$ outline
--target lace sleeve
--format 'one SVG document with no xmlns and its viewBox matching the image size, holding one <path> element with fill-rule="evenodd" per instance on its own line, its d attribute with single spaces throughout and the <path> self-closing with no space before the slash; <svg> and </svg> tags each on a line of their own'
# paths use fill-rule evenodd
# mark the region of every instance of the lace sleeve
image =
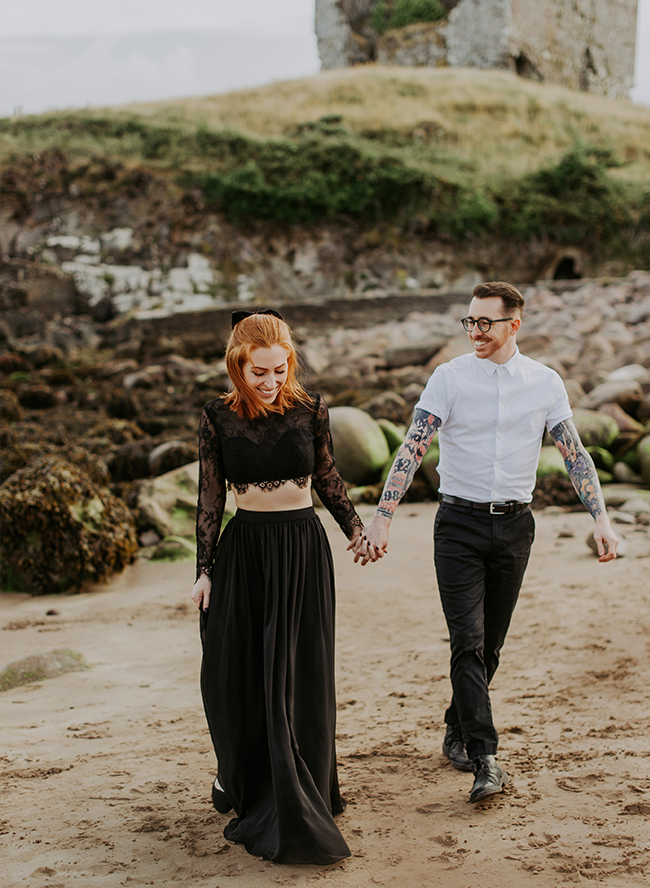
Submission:
<svg viewBox="0 0 650 888">
<path fill-rule="evenodd" d="M 333 516 L 346 536 L 351 539 L 356 528 L 362 529 L 363 524 L 349 499 L 342 479 L 335 465 L 329 423 L 329 413 L 325 402 L 318 396 L 318 404 L 314 421 L 315 469 L 312 481 L 314 488 L 323 504 Z"/>
<path fill-rule="evenodd" d="M 202 571 L 211 576 L 215 550 L 221 527 L 226 501 L 226 488 L 224 474 L 222 467 L 218 435 L 204 407 L 201 417 L 199 432 L 199 486 L 196 527 L 197 555 L 197 580 Z"/>
</svg>

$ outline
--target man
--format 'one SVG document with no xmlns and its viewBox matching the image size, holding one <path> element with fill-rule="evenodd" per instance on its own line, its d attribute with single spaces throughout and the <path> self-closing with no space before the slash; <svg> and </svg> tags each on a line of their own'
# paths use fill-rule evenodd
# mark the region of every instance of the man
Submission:
<svg viewBox="0 0 650 888">
<path fill-rule="evenodd" d="M 525 302 L 517 288 L 502 281 L 480 284 L 474 289 L 467 317 L 462 322 L 473 346 L 473 353 L 458 357 L 436 368 L 415 408 L 413 421 L 390 471 L 376 513 L 357 544 L 354 561 L 375 561 L 386 553 L 391 518 L 439 428 L 440 504 L 434 525 L 435 565 L 442 605 L 450 634 L 452 699 L 444 717 L 447 727 L 442 750 L 455 768 L 475 772 L 470 798 L 472 802 L 501 791 L 510 779 L 495 759 L 499 739 L 493 723 L 488 687 L 495 671 L 524 576 L 534 535 L 534 522 L 530 506 L 545 425 L 562 455 L 576 492 L 595 520 L 594 534 L 601 563 L 616 558 L 618 540 L 610 525 L 594 464 L 578 437 L 563 380 L 553 370 L 519 353 L 516 342 Z"/>
</svg>

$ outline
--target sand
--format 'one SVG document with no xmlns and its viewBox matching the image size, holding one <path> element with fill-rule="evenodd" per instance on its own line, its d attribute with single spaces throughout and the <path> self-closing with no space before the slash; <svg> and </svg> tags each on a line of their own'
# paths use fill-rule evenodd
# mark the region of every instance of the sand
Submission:
<svg viewBox="0 0 650 888">
<path fill-rule="evenodd" d="M 208 801 L 215 763 L 203 716 L 198 683 L 200 652 L 196 613 L 189 599 L 193 565 L 137 563 L 109 584 L 80 595 L 32 598 L 18 595 L 0 596 L 1 666 L 24 656 L 64 646 L 82 652 L 92 668 L 0 694 L 1 754 L 0 885 L 100 888 L 155 885 L 195 888 L 248 888 L 278 884 L 302 886 L 323 880 L 333 888 L 364 886 L 445 886 L 449 888 L 549 888 L 574 883 L 640 886 L 650 871 L 650 528 L 623 528 L 629 555 L 611 564 L 599 564 L 584 542 L 592 522 L 588 515 L 547 510 L 536 515 L 538 532 L 530 565 L 493 687 L 493 708 L 501 739 L 500 760 L 513 778 L 505 793 L 474 807 L 467 801 L 473 775 L 455 771 L 440 754 L 443 713 L 449 697 L 447 636 L 433 577 L 431 532 L 435 505 L 401 505 L 393 526 L 389 556 L 377 565 L 355 566 L 331 518 L 323 516 L 334 548 L 338 580 L 337 648 L 339 773 L 349 809 L 337 820 L 354 856 L 329 868 L 280 866 L 253 857 L 221 836 L 228 817 L 215 814 Z"/>
</svg>

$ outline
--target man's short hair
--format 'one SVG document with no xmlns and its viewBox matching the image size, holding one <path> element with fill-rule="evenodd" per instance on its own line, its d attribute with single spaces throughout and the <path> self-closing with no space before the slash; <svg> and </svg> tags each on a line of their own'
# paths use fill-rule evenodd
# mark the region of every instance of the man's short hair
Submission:
<svg viewBox="0 0 650 888">
<path fill-rule="evenodd" d="M 524 298 L 517 288 L 507 282 L 497 281 L 492 282 L 485 282 L 477 285 L 472 292 L 472 298 L 482 299 L 496 296 L 501 298 L 504 306 L 505 313 L 508 314 L 515 312 L 522 316 L 524 310 L 525 304 Z"/>
</svg>

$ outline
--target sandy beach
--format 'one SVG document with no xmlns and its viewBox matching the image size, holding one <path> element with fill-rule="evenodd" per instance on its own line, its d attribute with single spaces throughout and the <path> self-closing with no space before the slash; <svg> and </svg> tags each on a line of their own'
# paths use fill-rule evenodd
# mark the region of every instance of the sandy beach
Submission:
<svg viewBox="0 0 650 888">
<path fill-rule="evenodd" d="M 467 802 L 472 776 L 454 770 L 442 756 L 443 715 L 449 696 L 447 633 L 435 588 L 431 535 L 435 504 L 404 505 L 394 521 L 389 555 L 380 564 L 359 568 L 345 550 L 346 542 L 327 513 L 320 513 L 332 540 L 337 568 L 338 747 L 340 778 L 349 808 L 337 821 L 352 850 L 352 858 L 330 868 L 279 866 L 253 857 L 221 836 L 228 817 L 215 814 L 208 799 L 215 763 L 203 715 L 198 682 L 200 651 L 196 612 L 189 598 L 194 565 L 138 562 L 111 582 L 79 596 L 0 596 L 1 667 L 22 657 L 56 648 L 71 648 L 82 653 L 92 668 L 0 693 L 2 807 L 0 811 L 1 885 L 100 888 L 155 885 L 194 888 L 255 888 L 275 884 L 302 886 L 323 880 L 334 888 L 372 886 L 519 888 L 600 882 L 611 888 L 644 885 L 650 866 L 650 527 L 615 525 L 626 538 L 627 556 L 601 566 L 584 543 L 592 523 L 589 515 L 549 509 L 537 514 L 537 540 L 491 697 L 501 739 L 500 760 L 513 779 L 505 793 L 474 807 Z"/>
</svg>

